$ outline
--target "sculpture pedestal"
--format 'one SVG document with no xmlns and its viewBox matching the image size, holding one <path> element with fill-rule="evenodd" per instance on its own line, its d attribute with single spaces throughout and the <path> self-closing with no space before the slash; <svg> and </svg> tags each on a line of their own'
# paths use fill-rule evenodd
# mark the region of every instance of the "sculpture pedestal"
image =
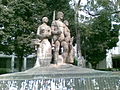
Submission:
<svg viewBox="0 0 120 90">
<path fill-rule="evenodd" d="M 45 67 L 36 67 L 23 72 L 16 73 L 10 74 L 1 75 L 0 78 L 0 86 L 1 90 L 119 90 L 120 88 L 120 77 L 118 74 L 114 74 L 111 72 L 107 72 L 94 70 L 92 69 L 82 68 L 68 64 L 64 64 L 66 65 L 62 65 L 58 66 L 52 65 Z"/>
</svg>

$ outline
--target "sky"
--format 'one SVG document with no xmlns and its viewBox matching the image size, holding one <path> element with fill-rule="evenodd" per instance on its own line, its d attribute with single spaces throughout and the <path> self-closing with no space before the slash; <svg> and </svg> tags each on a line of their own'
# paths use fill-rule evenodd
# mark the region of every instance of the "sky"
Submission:
<svg viewBox="0 0 120 90">
<path fill-rule="evenodd" d="M 74 6 L 74 2 L 77 3 L 78 3 L 79 0 L 71 0 L 70 3 L 71 6 Z M 79 4 L 83 5 L 87 4 L 87 0 L 81 0 L 81 3 Z"/>
<path fill-rule="evenodd" d="M 87 4 L 87 0 L 81 0 L 81 5 L 83 5 Z M 77 1 L 78 1 L 79 0 L 77 0 Z"/>
</svg>

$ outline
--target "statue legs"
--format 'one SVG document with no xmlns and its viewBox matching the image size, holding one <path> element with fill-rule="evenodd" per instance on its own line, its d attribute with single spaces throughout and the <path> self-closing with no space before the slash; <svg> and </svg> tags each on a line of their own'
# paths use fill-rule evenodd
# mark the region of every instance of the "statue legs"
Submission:
<svg viewBox="0 0 120 90">
<path fill-rule="evenodd" d="M 73 63 L 73 49 L 71 45 L 65 41 L 59 42 L 60 41 L 56 41 L 55 44 L 55 46 L 53 54 L 54 62 L 52 63 L 57 64 L 60 62 L 63 63 Z"/>
<path fill-rule="evenodd" d="M 73 53 L 73 47 L 71 46 L 69 46 L 69 50 L 68 54 L 67 63 L 73 63 L 74 62 Z"/>
<path fill-rule="evenodd" d="M 60 43 L 61 42 L 57 41 L 55 42 L 55 46 L 53 55 L 54 59 L 54 63 L 57 64 L 57 62 L 59 54 L 60 47 Z"/>
<path fill-rule="evenodd" d="M 68 52 L 69 48 L 68 47 L 68 43 L 64 41 L 61 43 L 61 47 L 63 48 L 62 56 L 63 58 L 63 62 L 66 63 L 67 62 Z"/>
</svg>

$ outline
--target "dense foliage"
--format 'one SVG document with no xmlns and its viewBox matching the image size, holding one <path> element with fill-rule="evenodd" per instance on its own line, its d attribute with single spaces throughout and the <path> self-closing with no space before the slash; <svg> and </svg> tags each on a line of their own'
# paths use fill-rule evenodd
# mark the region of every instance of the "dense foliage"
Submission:
<svg viewBox="0 0 120 90">
<path fill-rule="evenodd" d="M 90 62 L 95 68 L 97 64 L 97 63 L 102 60 L 106 57 L 106 49 L 110 49 L 115 46 L 116 46 L 116 42 L 118 41 L 118 32 L 119 26 L 114 25 L 114 28 L 111 28 L 112 26 L 111 22 L 114 21 L 119 22 L 119 11 L 117 11 L 117 9 L 119 5 L 120 4 L 118 0 L 114 3 L 113 1 L 109 0 L 87 0 L 87 5 L 83 6 L 79 6 L 81 0 L 78 1 L 79 4 L 77 6 L 77 13 L 80 9 L 85 11 L 90 15 L 89 20 L 83 23 L 80 22 L 75 25 L 74 15 L 76 10 L 71 9 L 69 2 L 72 0 L 0 0 L 0 47 L 0 51 L 1 51 L 7 54 L 11 54 L 14 52 L 17 57 L 18 55 L 19 61 L 19 71 L 21 71 L 23 57 L 33 53 L 34 51 L 35 53 L 34 48 L 32 44 L 31 43 L 31 39 L 35 38 L 36 30 L 40 23 L 41 25 L 41 20 L 43 16 L 47 16 L 49 19 L 49 24 L 50 26 L 53 19 L 53 11 L 63 11 L 65 15 L 65 20 L 68 20 L 70 24 L 70 28 L 72 36 L 73 36 L 77 39 L 74 40 L 78 40 L 78 44 L 80 42 L 82 43 L 79 44 L 81 48 L 82 54 L 88 62 Z M 77 34 L 76 31 L 75 31 L 77 28 Z M 82 19 L 82 18 L 83 17 L 79 18 Z"/>
<path fill-rule="evenodd" d="M 120 24 L 119 26 L 113 25 L 112 27 L 112 22 L 117 20 L 118 23 L 120 20 L 118 15 L 119 13 L 119 11 L 117 11 L 117 8 L 111 0 L 111 2 L 108 0 L 92 0 L 90 1 L 88 0 L 87 5 L 85 5 L 83 10 L 84 10 L 89 14 L 91 19 L 85 22 L 80 24 L 81 32 L 81 44 L 82 54 L 88 62 L 90 62 L 95 69 L 96 66 L 101 60 L 105 59 L 106 55 L 106 50 L 116 46 L 116 44 L 118 41 L 118 32 L 120 28 Z"/>
<path fill-rule="evenodd" d="M 49 19 L 50 20 L 49 25 L 51 24 L 53 16 L 53 12 L 54 10 L 59 11 L 63 11 L 65 14 L 65 19 L 69 19 L 70 23 L 71 26 L 74 18 L 74 13 L 73 9 L 70 8 L 69 4 L 69 0 L 0 0 L 0 28 L 1 26 L 0 33 L 0 37 L 1 35 L 0 42 L 0 51 L 2 51 L 7 54 L 11 54 L 14 52 L 17 57 L 18 55 L 19 63 L 19 71 L 21 71 L 22 65 L 23 57 L 33 53 L 34 52 L 34 48 L 32 44 L 31 45 L 31 40 L 36 37 L 35 36 L 36 32 L 39 25 L 40 23 L 41 25 L 41 20 L 43 16 L 47 16 Z"/>
</svg>

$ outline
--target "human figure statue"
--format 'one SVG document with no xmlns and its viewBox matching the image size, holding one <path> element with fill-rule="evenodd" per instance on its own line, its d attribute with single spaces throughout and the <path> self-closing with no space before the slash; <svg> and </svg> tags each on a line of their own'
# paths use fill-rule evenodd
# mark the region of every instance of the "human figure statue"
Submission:
<svg viewBox="0 0 120 90">
<path fill-rule="evenodd" d="M 54 63 L 58 64 L 59 62 L 60 59 L 62 63 L 73 63 L 73 45 L 72 47 L 73 38 L 71 38 L 70 34 L 70 30 L 68 28 L 68 24 L 69 24 L 67 20 L 64 22 L 62 22 L 64 15 L 62 12 L 58 12 L 57 15 L 57 20 L 53 21 L 51 27 L 53 37 L 53 41 L 52 46 L 54 46 L 54 50 L 53 55 L 54 59 Z"/>
<path fill-rule="evenodd" d="M 64 45 L 68 45 L 64 47 L 68 47 L 65 49 L 67 49 L 64 53 L 66 57 L 66 63 L 73 63 L 74 62 L 73 57 L 73 44 L 72 46 L 73 40 L 73 36 L 71 39 L 70 31 L 68 27 L 69 23 L 66 19 L 64 22 L 64 23 L 66 26 L 64 30 L 65 38 L 65 40 L 66 44 Z"/>
<path fill-rule="evenodd" d="M 70 31 L 68 27 L 69 24 L 67 20 L 63 22 L 62 22 L 64 15 L 62 12 L 58 12 L 57 15 L 57 20 L 54 20 L 51 25 L 51 29 L 47 24 L 48 23 L 48 19 L 47 17 L 43 17 L 42 20 L 43 24 L 38 27 L 37 34 L 37 40 L 36 38 L 35 43 L 37 46 L 37 57 L 36 66 L 45 66 L 50 65 L 52 59 L 53 61 L 53 63 L 56 64 L 73 63 L 73 48 L 72 41 L 73 43 L 73 38 L 71 38 Z M 51 45 L 48 39 L 52 36 Z M 53 53 L 52 51 L 53 48 Z"/>
<path fill-rule="evenodd" d="M 55 65 L 56 64 L 58 64 L 59 57 L 62 59 L 60 60 L 64 60 L 61 62 L 65 62 L 65 60 L 63 56 L 61 56 L 63 52 L 64 49 L 65 51 L 65 48 L 61 46 L 65 46 L 63 45 L 67 42 L 64 42 L 65 38 L 64 33 L 65 24 L 62 22 L 64 15 L 62 12 L 58 12 L 57 15 L 57 20 L 54 20 L 52 23 L 51 28 L 53 37 L 52 42 L 52 46 L 54 47 L 53 56 Z"/>
<path fill-rule="evenodd" d="M 37 58 L 36 65 L 40 66 L 38 65 L 42 66 L 46 66 L 50 64 L 52 56 L 51 49 L 51 45 L 48 39 L 49 39 L 50 36 L 51 38 L 51 28 L 47 25 L 48 21 L 48 18 L 47 17 L 43 17 L 42 20 L 43 24 L 38 27 L 37 34 L 37 38 L 35 43 L 37 46 Z"/>
</svg>

